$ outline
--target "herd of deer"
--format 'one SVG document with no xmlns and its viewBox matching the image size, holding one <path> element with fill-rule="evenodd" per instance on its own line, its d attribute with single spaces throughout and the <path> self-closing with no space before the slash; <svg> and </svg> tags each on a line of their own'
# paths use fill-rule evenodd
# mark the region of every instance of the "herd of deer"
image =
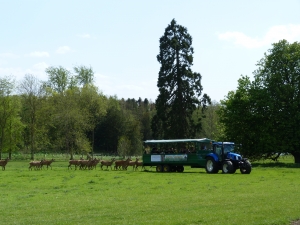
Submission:
<svg viewBox="0 0 300 225">
<path fill-rule="evenodd" d="M 132 166 L 133 168 L 133 170 L 137 170 L 139 166 L 143 168 L 144 168 L 143 163 L 138 161 L 139 160 L 137 157 L 135 161 L 133 161 L 129 158 L 128 158 L 125 160 L 115 160 L 115 158 L 110 159 L 112 160 L 101 160 L 97 159 L 83 160 L 84 159 L 76 160 L 71 160 L 70 159 L 68 168 L 70 168 L 72 169 L 73 164 L 76 170 L 78 166 L 80 170 L 81 169 L 85 169 L 87 168 L 91 169 L 96 168 L 97 164 L 100 163 L 100 167 L 102 171 L 103 170 L 103 166 L 106 166 L 106 168 L 110 167 L 112 171 L 112 167 L 113 163 L 115 164 L 114 169 L 117 170 L 127 170 L 128 166 Z M 81 165 L 88 165 L 91 164 L 95 164 L 94 167 L 90 168 L 89 166 L 84 166 L 84 167 Z"/>
<path fill-rule="evenodd" d="M 110 160 L 102 160 L 94 158 L 95 159 L 83 160 L 84 159 L 76 160 L 69 160 L 69 162 L 68 169 L 73 167 L 72 166 L 74 165 L 76 171 L 77 168 L 82 169 L 96 169 L 97 164 L 100 163 L 100 167 L 102 171 L 104 166 L 108 167 L 106 168 L 107 170 L 109 166 L 112 169 L 113 162 L 115 164 L 114 167 L 115 170 L 127 170 L 128 167 L 131 166 L 133 167 L 133 170 L 138 170 L 138 167 L 144 168 L 143 163 L 139 161 L 137 157 L 135 161 L 132 161 L 129 157 L 125 160 L 115 160 L 115 157 Z M 49 166 L 52 169 L 51 165 L 54 160 L 55 159 L 48 160 L 44 160 L 44 159 L 40 161 L 31 161 L 29 164 L 29 170 L 36 169 L 34 170 L 39 170 L 43 168 L 43 166 L 47 166 L 47 170 Z M 0 160 L 0 165 L 2 168 L 2 170 L 5 170 L 5 167 L 9 159 L 10 158 L 8 158 L 4 160 Z"/>
<path fill-rule="evenodd" d="M 44 160 L 44 159 L 40 161 L 31 161 L 29 164 L 29 168 L 31 171 L 33 167 L 36 170 L 42 169 L 44 165 L 47 166 L 47 170 L 49 166 L 52 169 L 51 163 L 55 160 L 54 159 L 48 160 Z"/>
</svg>

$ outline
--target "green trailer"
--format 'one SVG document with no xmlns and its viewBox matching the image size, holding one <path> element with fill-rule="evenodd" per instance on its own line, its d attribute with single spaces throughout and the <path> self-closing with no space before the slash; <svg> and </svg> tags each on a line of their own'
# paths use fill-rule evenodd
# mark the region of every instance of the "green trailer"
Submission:
<svg viewBox="0 0 300 225">
<path fill-rule="evenodd" d="M 156 172 L 184 172 L 184 166 L 189 166 L 193 168 L 205 168 L 206 162 L 206 156 L 212 152 L 212 140 L 205 138 L 200 139 L 183 139 L 161 140 L 150 140 L 144 141 L 143 166 L 147 166 L 156 167 Z"/>
</svg>

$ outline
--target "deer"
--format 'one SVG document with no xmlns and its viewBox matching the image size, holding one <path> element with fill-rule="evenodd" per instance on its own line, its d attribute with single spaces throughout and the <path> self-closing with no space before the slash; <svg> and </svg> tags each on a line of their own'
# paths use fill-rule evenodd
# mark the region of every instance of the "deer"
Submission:
<svg viewBox="0 0 300 225">
<path fill-rule="evenodd" d="M 4 159 L 6 160 L 0 160 L 0 165 L 2 168 L 2 170 L 5 170 L 5 168 L 9 160 L 9 158 Z"/>
<path fill-rule="evenodd" d="M 135 161 L 130 161 L 128 164 L 128 166 L 132 166 L 134 171 L 136 167 L 136 165 L 139 159 L 137 157 Z"/>
<path fill-rule="evenodd" d="M 115 160 L 115 158 L 112 158 L 111 161 L 109 161 L 101 160 L 100 163 L 101 165 L 100 166 L 101 170 L 103 170 L 103 166 L 107 166 L 107 170 L 110 165 L 111 171 L 112 169 L 112 165 Z"/>
<path fill-rule="evenodd" d="M 79 169 L 87 169 L 85 168 L 89 167 L 93 160 L 89 159 L 90 160 L 79 160 Z"/>
<path fill-rule="evenodd" d="M 135 170 L 138 170 L 138 167 L 141 166 L 143 170 L 143 167 L 145 170 L 145 165 L 144 167 L 143 162 L 136 162 L 136 165 Z"/>
<path fill-rule="evenodd" d="M 75 160 L 73 159 L 69 160 L 68 170 L 70 167 L 72 170 L 72 167 L 70 166 L 74 165 L 75 167 L 75 171 L 80 164 L 80 161 L 84 159 L 80 158 L 80 160 Z"/>
<path fill-rule="evenodd" d="M 39 161 L 32 161 L 28 164 L 30 165 L 29 168 L 31 171 L 33 166 L 35 170 L 37 170 L 41 168 L 41 165 L 43 160 Z"/>
<path fill-rule="evenodd" d="M 121 169 L 120 168 L 122 167 L 123 170 L 127 170 L 128 165 L 129 161 L 132 161 L 130 160 L 132 159 L 128 158 L 125 160 L 119 160 L 115 161 L 115 168 L 114 166 L 115 170 Z"/>
<path fill-rule="evenodd" d="M 87 166 L 88 168 L 88 169 L 92 170 L 92 169 L 96 168 L 97 164 L 101 161 L 96 158 L 95 158 L 91 160 L 90 161 Z"/>
<path fill-rule="evenodd" d="M 45 165 L 47 166 L 47 171 L 49 166 L 50 167 L 52 171 L 52 168 L 51 163 L 55 160 L 53 158 L 50 160 L 45 160 L 41 161 L 41 169 L 42 169 L 44 164 Z"/>
</svg>

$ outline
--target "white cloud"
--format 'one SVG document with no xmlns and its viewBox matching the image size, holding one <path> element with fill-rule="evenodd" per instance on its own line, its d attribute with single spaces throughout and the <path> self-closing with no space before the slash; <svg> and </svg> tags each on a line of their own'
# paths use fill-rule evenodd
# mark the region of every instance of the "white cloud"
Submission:
<svg viewBox="0 0 300 225">
<path fill-rule="evenodd" d="M 136 98 L 141 97 L 142 99 L 147 98 L 150 100 L 154 101 L 156 97 L 150 97 L 153 96 L 157 96 L 158 94 L 158 90 L 154 88 L 153 90 L 153 85 L 155 86 L 157 81 L 155 80 L 148 82 L 144 82 L 146 81 L 139 82 L 135 80 L 119 79 L 120 78 L 117 79 L 112 76 L 106 76 L 99 73 L 95 73 L 95 84 L 104 95 L 112 96 L 116 95 L 119 98 L 125 98 L 123 99 L 132 98 Z"/>
<path fill-rule="evenodd" d="M 89 34 L 81 34 L 79 35 L 78 36 L 78 37 L 83 38 L 91 38 L 91 35 Z"/>
<path fill-rule="evenodd" d="M 7 67 L 9 68 L 0 68 L 0 77 L 3 76 L 9 76 L 11 75 L 17 78 L 17 80 L 24 75 L 24 71 L 20 68 L 16 67 L 16 68 Z"/>
<path fill-rule="evenodd" d="M 245 34 L 241 32 L 228 32 L 222 33 L 218 35 L 219 39 L 222 40 L 233 42 L 235 45 L 244 47 L 249 48 L 260 48 L 258 47 L 266 46 L 279 41 L 280 40 L 284 39 L 290 42 L 292 42 L 296 41 L 300 39 L 300 25 L 282 25 L 280 26 L 274 26 L 269 29 L 263 37 L 259 38 L 255 38 L 248 36 Z"/>
<path fill-rule="evenodd" d="M 19 56 L 15 54 L 11 53 L 0 53 L 0 57 L 3 58 L 7 58 L 14 59 L 19 58 Z"/>
<path fill-rule="evenodd" d="M 39 63 L 33 65 L 33 69 L 41 71 L 46 71 L 44 70 L 50 66 L 47 64 L 48 63 L 43 62 Z"/>
<path fill-rule="evenodd" d="M 47 80 L 47 76 L 45 72 L 45 69 L 49 66 L 44 62 L 39 63 L 35 64 L 28 68 L 12 67 L 5 67 L 7 68 L 0 67 L 0 77 L 3 76 L 11 75 L 16 78 L 16 81 L 20 81 L 23 80 L 24 76 L 27 74 L 31 74 L 35 76 L 39 79 L 44 81 Z"/>
<path fill-rule="evenodd" d="M 59 47 L 56 51 L 56 53 L 60 54 L 64 54 L 69 52 L 71 50 L 70 47 L 66 46 L 61 46 L 63 47 Z"/>
<path fill-rule="evenodd" d="M 49 57 L 50 56 L 48 52 L 44 52 L 34 51 L 36 52 L 32 52 L 26 55 L 26 56 L 33 57 Z"/>
</svg>

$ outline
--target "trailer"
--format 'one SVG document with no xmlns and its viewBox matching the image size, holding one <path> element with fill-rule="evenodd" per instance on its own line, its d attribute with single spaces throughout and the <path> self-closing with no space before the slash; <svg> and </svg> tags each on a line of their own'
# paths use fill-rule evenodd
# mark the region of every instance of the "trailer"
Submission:
<svg viewBox="0 0 300 225">
<path fill-rule="evenodd" d="M 144 142 L 143 166 L 148 166 L 155 167 L 157 172 L 183 172 L 185 166 L 189 166 L 192 168 L 205 168 L 207 173 L 218 173 L 220 169 L 224 173 L 235 173 L 237 169 L 240 169 L 241 173 L 246 174 L 250 174 L 252 166 L 248 159 L 243 158 L 240 154 L 234 152 L 235 148 L 235 144 L 232 142 L 216 142 L 207 138 L 200 139 L 182 139 L 160 140 L 148 140 Z"/>
</svg>

